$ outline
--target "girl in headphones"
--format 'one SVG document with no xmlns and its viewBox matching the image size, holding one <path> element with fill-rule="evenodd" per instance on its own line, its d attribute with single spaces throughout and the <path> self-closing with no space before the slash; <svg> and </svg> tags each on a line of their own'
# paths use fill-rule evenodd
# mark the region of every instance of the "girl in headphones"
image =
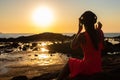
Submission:
<svg viewBox="0 0 120 80">
<path fill-rule="evenodd" d="M 56 80 L 63 80 L 67 77 L 69 77 L 71 79 L 75 78 L 76 76 L 80 74 L 83 75 L 91 75 L 102 71 L 101 60 L 101 52 L 103 48 L 103 37 L 104 39 L 103 33 L 101 29 L 102 25 L 99 21 L 98 26 L 95 26 L 95 24 L 97 21 L 97 17 L 94 13 L 90 11 L 87 11 L 83 13 L 79 19 L 79 29 L 71 44 L 71 48 L 73 49 L 82 48 L 83 53 L 84 55 L 83 59 L 71 58 L 69 59 L 67 64 L 66 64 L 58 77 L 58 79 Z M 81 32 L 84 26 L 85 30 L 84 32 Z"/>
</svg>

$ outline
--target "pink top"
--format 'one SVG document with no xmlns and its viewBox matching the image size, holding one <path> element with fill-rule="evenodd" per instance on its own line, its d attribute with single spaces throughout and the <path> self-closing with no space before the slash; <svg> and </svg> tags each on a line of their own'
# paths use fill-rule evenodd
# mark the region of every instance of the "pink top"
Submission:
<svg viewBox="0 0 120 80">
<path fill-rule="evenodd" d="M 86 42 L 84 45 L 81 45 L 82 51 L 83 49 L 84 57 L 81 61 L 81 59 L 71 58 L 69 60 L 70 74 L 71 79 L 72 78 L 79 74 L 89 75 L 93 74 L 97 72 L 101 72 L 102 71 L 101 60 L 101 51 L 103 48 L 103 41 L 102 40 L 103 36 L 103 32 L 100 30 L 99 30 L 101 34 L 100 33 L 101 39 L 101 40 L 98 47 L 99 47 L 97 51 L 95 48 L 94 48 L 90 38 L 87 32 L 84 33 Z"/>
</svg>

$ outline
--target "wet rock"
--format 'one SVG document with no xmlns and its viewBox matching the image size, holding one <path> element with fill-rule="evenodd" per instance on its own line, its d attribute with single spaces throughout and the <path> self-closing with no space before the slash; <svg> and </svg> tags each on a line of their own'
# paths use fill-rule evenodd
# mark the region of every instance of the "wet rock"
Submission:
<svg viewBox="0 0 120 80">
<path fill-rule="evenodd" d="M 13 52 L 13 49 L 6 49 L 5 48 L 4 53 L 8 53 Z"/>
<path fill-rule="evenodd" d="M 12 47 L 16 48 L 21 45 L 18 44 L 20 43 L 15 42 L 14 41 L 11 45 Z"/>
<path fill-rule="evenodd" d="M 36 47 L 37 45 L 37 43 L 32 43 L 32 47 Z"/>
<path fill-rule="evenodd" d="M 34 56 L 38 56 L 36 53 Z"/>
<path fill-rule="evenodd" d="M 30 80 L 25 76 L 15 76 L 17 77 L 14 77 L 10 80 Z"/>
<path fill-rule="evenodd" d="M 34 47 L 33 51 L 37 51 L 40 50 L 36 47 Z"/>
<path fill-rule="evenodd" d="M 75 77 L 76 78 L 70 79 L 63 79 L 66 80 L 119 80 L 120 78 L 120 68 L 119 68 L 112 70 L 108 72 L 104 72 L 98 73 L 91 75 L 82 75 L 80 74 Z M 57 72 L 50 73 L 46 73 L 42 75 L 33 77 L 34 78 L 29 79 L 25 76 L 20 76 L 14 77 L 10 80 L 55 80 L 59 74 L 61 72 L 59 71 L 55 71 Z"/>
<path fill-rule="evenodd" d="M 32 55 L 27 55 L 30 56 Z"/>
<path fill-rule="evenodd" d="M 22 49 L 23 51 L 27 51 L 27 50 L 29 47 L 25 45 L 24 45 Z"/>
<path fill-rule="evenodd" d="M 49 80 L 53 79 L 57 77 L 59 73 L 59 70 L 58 72 L 50 73 L 46 73 L 40 76 L 33 77 L 32 79 L 29 80 Z"/>
</svg>

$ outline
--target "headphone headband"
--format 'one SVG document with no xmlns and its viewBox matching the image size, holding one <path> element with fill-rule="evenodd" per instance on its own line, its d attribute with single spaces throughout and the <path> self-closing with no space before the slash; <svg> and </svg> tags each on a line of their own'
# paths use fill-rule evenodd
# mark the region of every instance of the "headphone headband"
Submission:
<svg viewBox="0 0 120 80">
<path fill-rule="evenodd" d="M 87 11 L 81 15 L 80 20 L 82 24 L 86 24 L 90 23 L 93 24 L 91 23 L 96 23 L 97 17 L 94 13 L 90 11 Z"/>
</svg>

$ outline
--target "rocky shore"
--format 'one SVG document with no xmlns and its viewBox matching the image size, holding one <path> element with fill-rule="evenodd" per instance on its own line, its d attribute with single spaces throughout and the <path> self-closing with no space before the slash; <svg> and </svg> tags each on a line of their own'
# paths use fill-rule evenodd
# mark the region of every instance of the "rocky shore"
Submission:
<svg viewBox="0 0 120 80">
<path fill-rule="evenodd" d="M 84 75 L 79 75 L 77 76 L 73 79 L 71 80 L 119 80 L 120 78 L 120 55 L 118 56 L 119 55 L 109 56 L 111 55 L 102 57 L 103 63 L 102 62 L 103 66 L 102 64 L 103 70 L 101 73 L 97 73 L 93 75 L 88 76 Z M 53 69 L 53 71 L 51 67 L 51 71 L 48 72 L 41 75 L 36 76 L 29 78 L 25 75 L 17 76 L 16 76 L 10 79 L 13 80 L 55 80 L 60 72 L 60 70 L 63 68 L 61 67 L 60 66 L 58 70 L 55 70 Z M 65 79 L 63 80 L 67 80 L 69 79 Z M 56 67 L 52 67 L 54 68 L 55 68 Z"/>
<path fill-rule="evenodd" d="M 4 54 L 6 53 L 10 54 L 14 52 L 15 51 L 19 52 L 22 51 L 39 51 L 40 48 L 42 44 L 40 41 L 45 41 L 45 42 L 49 41 L 53 43 L 47 44 L 46 48 L 49 50 L 49 54 L 59 53 L 64 54 L 65 54 L 69 57 L 83 58 L 82 50 L 81 49 L 77 50 L 72 50 L 70 47 L 70 41 L 73 39 L 74 35 L 72 36 L 67 36 L 60 34 L 48 33 L 44 33 L 42 34 L 33 35 L 25 37 L 24 36 L 16 38 L 0 38 L 1 45 L 0 48 L 0 54 Z M 110 38 L 105 38 L 104 43 L 104 49 L 102 53 L 102 60 L 103 72 L 94 74 L 94 75 L 89 76 L 83 75 L 79 75 L 74 79 L 72 80 L 119 80 L 120 78 L 120 36 L 116 37 Z M 60 71 L 64 65 L 65 64 L 60 64 L 62 65 L 51 66 L 47 66 L 47 68 L 46 70 L 44 69 L 46 72 L 42 74 L 34 75 L 33 73 L 32 77 L 30 77 L 26 75 L 19 75 L 11 78 L 11 80 L 52 80 L 56 79 Z M 112 40 L 117 41 L 119 42 L 114 44 L 109 41 L 109 39 Z M 39 70 L 41 68 L 37 67 L 32 68 L 35 69 Z M 0 59 L 0 61 L 5 61 L 2 59 Z M 38 56 L 36 53 L 34 56 Z M 39 47 L 37 46 L 40 45 Z M 67 80 L 66 78 L 65 80 Z"/>
</svg>

